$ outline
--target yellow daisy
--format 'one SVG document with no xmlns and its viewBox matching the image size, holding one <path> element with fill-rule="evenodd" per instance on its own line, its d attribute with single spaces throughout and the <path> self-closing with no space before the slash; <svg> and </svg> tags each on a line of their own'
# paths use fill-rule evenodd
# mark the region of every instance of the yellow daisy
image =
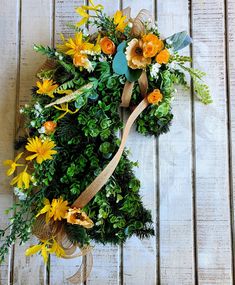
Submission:
<svg viewBox="0 0 235 285">
<path fill-rule="evenodd" d="M 42 83 L 39 81 L 36 82 L 37 87 L 39 88 L 36 92 L 39 94 L 47 95 L 52 98 L 54 98 L 54 95 L 53 94 L 56 89 L 58 86 L 58 84 L 53 84 L 53 80 L 45 79 Z"/>
<path fill-rule="evenodd" d="M 15 171 L 17 166 L 24 166 L 24 164 L 20 164 L 16 163 L 21 157 L 23 154 L 23 152 L 22 152 L 20 153 L 19 153 L 16 157 L 14 161 L 12 160 L 6 160 L 2 163 L 5 165 L 10 167 L 7 171 L 6 173 L 8 177 L 9 176 L 12 175 Z"/>
<path fill-rule="evenodd" d="M 26 189 L 30 188 L 29 187 L 30 180 L 31 182 L 32 180 L 31 175 L 27 173 L 27 167 L 29 166 L 26 166 L 23 172 L 19 173 L 16 177 L 13 178 L 10 184 L 13 185 L 17 183 L 17 187 L 21 189 L 24 187 Z"/>
<path fill-rule="evenodd" d="M 51 216 L 55 221 L 58 220 L 64 219 L 67 213 L 68 207 L 68 201 L 64 201 L 62 197 L 58 198 L 60 199 L 53 199 L 51 205 Z"/>
<path fill-rule="evenodd" d="M 68 208 L 70 208 L 66 205 L 68 205 L 68 201 L 64 201 L 62 197 L 58 198 L 60 199 L 53 199 L 51 205 L 50 202 L 48 199 L 44 199 L 44 206 L 39 212 L 36 216 L 37 218 L 40 214 L 41 215 L 46 213 L 46 222 L 47 224 L 52 217 L 54 219 L 54 221 L 63 219 L 66 217 Z"/>
<path fill-rule="evenodd" d="M 47 139 L 44 141 L 37 137 L 33 138 L 28 139 L 28 144 L 27 142 L 26 149 L 30 152 L 34 152 L 36 153 L 27 157 L 26 156 L 26 160 L 33 160 L 35 157 L 37 162 L 37 163 L 41 164 L 44 160 L 53 159 L 52 155 L 57 153 L 57 151 L 53 149 L 56 145 L 55 145 L 54 141 Z"/>
</svg>

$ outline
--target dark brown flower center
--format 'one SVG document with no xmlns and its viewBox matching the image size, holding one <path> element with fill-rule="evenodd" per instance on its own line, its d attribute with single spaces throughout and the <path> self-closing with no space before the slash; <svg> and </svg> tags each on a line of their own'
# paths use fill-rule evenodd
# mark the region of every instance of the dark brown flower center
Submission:
<svg viewBox="0 0 235 285">
<path fill-rule="evenodd" d="M 137 53 L 135 54 L 142 55 L 143 55 L 143 51 L 140 47 L 136 47 L 135 52 Z"/>
</svg>

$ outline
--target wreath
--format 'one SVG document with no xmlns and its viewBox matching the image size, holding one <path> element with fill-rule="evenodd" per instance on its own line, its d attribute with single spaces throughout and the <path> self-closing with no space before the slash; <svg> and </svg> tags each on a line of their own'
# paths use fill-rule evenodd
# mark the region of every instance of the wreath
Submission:
<svg viewBox="0 0 235 285">
<path fill-rule="evenodd" d="M 32 100 L 19 111 L 25 117 L 24 126 L 27 134 L 18 138 L 15 149 L 19 151 L 15 159 L 3 162 L 8 167 L 7 176 L 17 173 L 10 183 L 19 199 L 7 212 L 13 212 L 10 225 L 0 231 L 2 243 L 0 254 L 2 262 L 11 244 L 18 238 L 22 243 L 28 240 L 33 233 L 38 237 L 39 243 L 26 250 L 26 256 L 40 252 L 47 263 L 49 253 L 61 257 L 73 257 L 78 246 L 81 250 L 81 256 L 90 252 L 90 240 L 102 243 L 122 244 L 134 234 L 141 238 L 147 238 L 154 235 L 151 213 L 143 205 L 139 191 L 142 185 L 133 172 L 138 163 L 129 160 L 125 143 L 130 129 L 135 120 L 136 131 L 144 135 L 153 135 L 157 137 L 161 134 L 167 132 L 173 118 L 171 107 L 176 85 L 188 86 L 185 76 L 186 71 L 192 77 L 195 94 L 205 104 L 212 102 L 207 85 L 203 81 L 204 73 L 190 66 L 191 57 L 180 55 L 179 51 L 191 43 L 191 39 L 184 30 L 165 39 L 161 38 L 156 24 L 147 10 L 141 10 L 135 19 L 130 18 L 130 8 L 118 11 L 111 17 L 103 13 L 103 7 L 90 1 L 90 6 L 77 7 L 76 12 L 83 18 L 77 23 L 69 26 L 74 29 L 74 36 L 67 39 L 61 34 L 61 43 L 54 48 L 35 45 L 34 50 L 48 56 L 46 61 L 37 73 L 37 81 L 32 90 Z M 130 116 L 125 125 L 120 119 L 119 106 L 128 108 Z M 93 25 L 98 32 L 89 35 L 83 24 Z M 10 235 L 6 232 L 10 226 Z"/>
</svg>

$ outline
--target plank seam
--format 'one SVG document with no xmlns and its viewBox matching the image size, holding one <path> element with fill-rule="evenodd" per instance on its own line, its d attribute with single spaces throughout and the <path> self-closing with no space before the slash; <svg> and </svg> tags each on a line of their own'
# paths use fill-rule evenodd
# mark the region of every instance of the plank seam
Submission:
<svg viewBox="0 0 235 285">
<path fill-rule="evenodd" d="M 233 284 L 235 281 L 235 267 L 234 269 L 235 264 L 235 260 L 234 252 L 235 254 L 234 225 L 234 214 L 233 191 L 233 176 L 232 153 L 232 137 L 231 114 L 231 98 L 230 79 L 229 58 L 230 52 L 229 48 L 228 17 L 228 4 L 227 0 L 224 0 L 224 26 L 225 32 L 224 30 L 225 46 L 225 79 L 226 97 L 227 129 L 227 137 L 228 159 L 228 176 L 229 182 L 228 180 L 229 191 L 230 213 L 231 240 L 231 252 L 232 274 Z"/>
<path fill-rule="evenodd" d="M 197 206 L 196 183 L 196 147 L 195 126 L 195 106 L 194 99 L 195 101 L 194 90 L 194 86 L 192 78 L 190 84 L 191 86 L 190 95 L 191 115 L 191 142 L 192 162 L 191 167 L 192 171 L 191 175 L 192 183 L 192 216 L 193 238 L 193 257 L 194 269 L 193 267 L 194 273 L 194 279 L 195 285 L 198 285 L 198 255 L 197 234 Z M 190 36 L 193 37 L 193 21 L 192 19 L 193 15 L 193 7 L 191 1 L 189 1 L 189 28 Z M 190 46 L 190 55 L 192 59 L 193 59 L 193 46 L 191 44 Z M 193 69 L 193 60 L 192 60 L 191 64 L 190 64 Z"/>
<path fill-rule="evenodd" d="M 14 134 L 14 138 L 16 138 L 19 127 L 18 122 L 18 116 L 19 100 L 20 80 L 20 70 L 21 50 L 21 32 L 22 12 L 22 0 L 18 0 L 16 6 L 17 27 L 15 28 L 17 29 L 16 34 L 16 81 L 15 88 L 16 86 L 15 93 L 15 114 L 14 119 L 15 125 Z M 15 245 L 12 245 L 9 255 L 9 267 L 8 284 L 13 285 L 14 279 L 14 263 Z M 16 202 L 16 198 L 13 193 L 13 203 Z M 14 155 L 15 154 L 15 150 L 13 150 Z"/>
<path fill-rule="evenodd" d="M 159 151 L 159 138 L 155 138 L 156 144 L 156 222 L 156 263 L 157 261 L 156 270 L 156 279 L 155 281 L 157 285 L 161 285 L 161 264 L 160 259 L 161 261 L 160 254 L 160 170 Z M 158 0 L 153 0 L 154 18 L 155 21 L 159 20 L 158 19 L 157 9 L 158 5 Z"/>
</svg>

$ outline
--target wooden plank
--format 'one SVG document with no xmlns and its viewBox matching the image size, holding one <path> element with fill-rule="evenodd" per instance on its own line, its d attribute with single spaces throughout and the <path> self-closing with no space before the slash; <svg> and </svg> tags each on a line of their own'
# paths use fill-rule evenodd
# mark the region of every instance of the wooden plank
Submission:
<svg viewBox="0 0 235 285">
<path fill-rule="evenodd" d="M 138 160 L 139 164 L 139 168 L 135 171 L 137 176 L 141 182 L 141 194 L 145 207 L 151 210 L 154 224 L 156 224 L 156 207 L 157 203 L 156 192 L 157 179 L 156 162 L 156 140 L 152 137 L 144 137 L 143 135 L 136 133 L 134 126 L 128 138 L 127 146 L 130 150 L 132 155 L 130 158 L 135 161 Z M 156 243 L 156 236 L 149 239 L 141 240 L 135 237 L 130 238 L 124 246 L 123 255 L 123 282 L 128 285 L 157 284 L 157 267 L 156 249 L 158 245 Z M 144 8 L 150 10 L 154 15 L 154 1 L 148 0 L 141 2 L 135 2 L 127 0 L 123 0 L 123 8 L 130 6 L 132 11 L 132 17 L 136 16 L 140 10 Z M 125 113 L 125 118 L 126 120 L 129 114 Z"/>
<path fill-rule="evenodd" d="M 0 125 L 1 129 L 0 146 L 0 161 L 1 159 L 0 168 L 0 213 L 0 227 L 5 228 L 9 223 L 8 217 L 4 213 L 5 210 L 12 205 L 12 190 L 9 185 L 10 179 L 5 176 L 6 168 L 2 165 L 2 161 L 14 158 L 14 149 L 13 144 L 15 132 L 15 107 L 16 89 L 17 73 L 18 51 L 17 45 L 18 29 L 17 23 L 19 7 L 12 1 L 5 0 L 0 2 L 0 36 L 1 40 L 0 47 L 0 60 L 1 64 L 0 71 L 0 84 L 1 88 L 0 101 Z M 0 284 L 7 284 L 8 280 L 8 273 L 10 273 L 10 266 L 7 255 L 4 263 L 0 265 Z"/>
<path fill-rule="evenodd" d="M 35 43 L 47 45 L 50 45 L 51 41 L 51 29 L 52 1 L 45 0 L 37 1 L 25 0 L 21 2 L 21 30 L 20 47 L 21 51 L 20 58 L 20 68 L 19 95 L 19 104 L 23 105 L 30 100 L 30 90 L 36 79 L 35 75 L 38 68 L 46 58 L 36 53 L 33 50 L 33 44 Z M 25 257 L 25 249 L 31 245 L 37 243 L 37 238 L 33 238 L 24 245 L 16 245 L 15 248 L 14 264 L 13 279 L 13 284 L 44 284 L 45 274 L 44 275 L 45 270 L 43 260 L 40 256 Z"/>
<path fill-rule="evenodd" d="M 231 197 L 230 196 L 232 209 L 231 210 L 231 214 L 233 230 L 232 234 L 233 250 L 233 278 L 235 271 L 235 253 L 234 249 L 235 241 L 235 218 L 234 214 L 235 210 L 234 206 L 235 204 L 235 192 L 234 194 L 235 188 L 235 115 L 233 111 L 235 108 L 235 95 L 234 97 L 235 89 L 235 0 L 229 0 L 225 2 L 226 6 L 224 7 L 226 8 L 225 15 L 226 33 L 227 63 L 226 61 L 227 67 L 227 84 L 228 106 L 227 104 L 229 134 L 229 147 L 230 163 L 229 168 L 230 166 L 229 173 L 230 177 Z"/>
<path fill-rule="evenodd" d="M 194 43 L 193 50 L 193 55 L 195 66 L 204 70 L 208 74 L 206 79 L 210 86 L 214 102 L 212 106 L 204 106 L 198 102 L 195 103 L 195 126 L 196 180 L 196 203 L 197 233 L 198 271 L 198 280 L 200 284 L 235 284 L 232 278 L 231 251 L 231 237 L 229 187 L 228 174 L 228 147 L 226 89 L 225 68 L 225 40 L 224 35 L 225 31 L 224 20 L 225 14 L 223 1 L 215 0 L 210 0 L 206 1 L 194 0 L 192 7 L 192 23 Z"/>
<path fill-rule="evenodd" d="M 183 89 L 179 89 L 175 96 L 173 103 L 173 110 L 174 118 L 169 132 L 159 138 L 159 168 L 160 176 L 159 178 L 160 192 L 160 279 L 162 284 L 194 284 L 194 257 L 193 236 L 192 175 L 191 132 L 191 104 L 190 99 L 191 95 L 190 91 L 183 91 Z M 159 31 L 166 37 L 183 30 L 189 31 L 190 24 L 189 21 L 189 11 L 187 1 L 181 0 L 177 1 L 177 9 L 176 9 L 174 0 L 167 0 L 163 2 L 158 1 L 157 11 Z M 185 55 L 189 55 L 189 49 L 187 48 L 181 52 Z"/>
</svg>

